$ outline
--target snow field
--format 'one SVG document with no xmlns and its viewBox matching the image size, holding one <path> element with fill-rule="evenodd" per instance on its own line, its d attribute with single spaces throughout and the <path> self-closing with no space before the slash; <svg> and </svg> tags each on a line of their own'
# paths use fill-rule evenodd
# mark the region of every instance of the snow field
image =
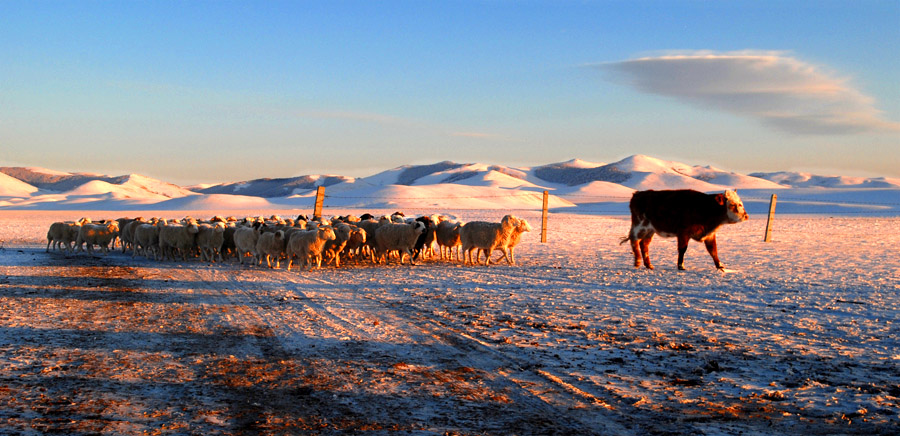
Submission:
<svg viewBox="0 0 900 436">
<path fill-rule="evenodd" d="M 897 427 L 900 413 L 900 328 L 897 323 L 900 294 L 897 218 L 777 217 L 772 243 L 762 243 L 765 221 L 757 216 L 746 223 L 724 226 L 718 233 L 719 256 L 730 272 L 717 272 L 702 244 L 691 242 L 685 262 L 688 271 L 677 272 L 675 239 L 654 238 L 650 253 L 657 270 L 633 269 L 630 247 L 617 243 L 629 228 L 628 217 L 551 214 L 547 244 L 539 243 L 540 217 L 536 212 L 512 211 L 535 227 L 517 248 L 518 266 L 466 267 L 456 263 L 424 262 L 418 266 L 363 266 L 307 272 L 242 268 L 236 264 L 160 263 L 114 254 L 102 259 L 44 253 L 46 229 L 52 221 L 80 218 L 81 212 L 2 212 L 0 286 L 4 312 L 0 318 L 5 376 L 25 376 L 37 384 L 79 374 L 93 383 L 94 401 L 109 400 L 96 413 L 106 418 L 105 427 L 132 434 L 156 424 L 229 433 L 242 422 L 234 391 L 245 384 L 272 388 L 245 395 L 272 426 L 282 421 L 308 423 L 311 411 L 297 409 L 298 395 L 328 404 L 330 429 L 361 429 L 356 419 L 377 426 L 376 432 L 521 434 L 553 432 L 579 434 L 691 433 L 696 434 L 887 434 Z M 23 404 L 6 398 L 7 410 L 0 418 L 23 425 L 38 422 Z M 462 220 L 498 220 L 504 212 L 459 210 L 451 213 Z M 200 393 L 180 412 L 165 400 L 193 389 Z M 92 218 L 117 218 L 121 213 L 89 213 Z M 98 335 L 109 345 L 90 342 Z M 136 418 L 143 412 L 159 416 Z"/>
</svg>

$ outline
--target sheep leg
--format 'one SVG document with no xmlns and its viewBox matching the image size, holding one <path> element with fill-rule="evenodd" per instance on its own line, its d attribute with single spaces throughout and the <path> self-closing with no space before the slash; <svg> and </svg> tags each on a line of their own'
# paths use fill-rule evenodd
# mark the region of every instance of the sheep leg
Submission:
<svg viewBox="0 0 900 436">
<path fill-rule="evenodd" d="M 507 261 L 508 265 L 514 265 L 514 262 L 512 258 L 512 248 L 508 247 L 503 247 L 500 251 L 504 254 L 496 261 L 499 263 L 501 259 L 505 258 Z"/>
<path fill-rule="evenodd" d="M 493 248 L 489 249 L 479 249 L 478 256 L 478 262 L 481 263 L 481 257 L 482 251 L 485 255 L 485 257 L 484 264 L 486 266 L 490 266 L 491 262 L 490 261 L 490 254 L 492 253 L 493 249 Z"/>
</svg>

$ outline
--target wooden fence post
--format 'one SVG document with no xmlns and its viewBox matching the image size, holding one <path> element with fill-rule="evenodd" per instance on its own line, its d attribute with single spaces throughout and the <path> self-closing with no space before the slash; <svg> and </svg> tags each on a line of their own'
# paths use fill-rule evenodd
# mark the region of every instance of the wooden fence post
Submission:
<svg viewBox="0 0 900 436">
<path fill-rule="evenodd" d="M 770 204 L 767 223 L 764 238 L 764 242 L 770 242 L 775 210 L 776 206 L 777 196 L 776 194 L 772 194 Z"/>
<path fill-rule="evenodd" d="M 541 243 L 546 243 L 547 239 L 547 232 L 548 210 L 548 191 L 544 190 L 543 193 L 542 221 L 541 236 Z"/>
<path fill-rule="evenodd" d="M 316 198 L 314 208 L 314 220 L 320 220 L 322 216 L 322 211 L 324 199 L 325 186 L 318 186 L 317 191 Z"/>
</svg>

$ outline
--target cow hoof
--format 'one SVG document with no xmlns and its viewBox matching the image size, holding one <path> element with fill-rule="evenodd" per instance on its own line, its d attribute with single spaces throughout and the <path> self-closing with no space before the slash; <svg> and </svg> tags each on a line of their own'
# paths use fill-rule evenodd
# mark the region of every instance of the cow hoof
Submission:
<svg viewBox="0 0 900 436">
<path fill-rule="evenodd" d="M 687 270 L 686 269 L 683 265 L 678 265 L 678 270 L 683 271 Z"/>
</svg>

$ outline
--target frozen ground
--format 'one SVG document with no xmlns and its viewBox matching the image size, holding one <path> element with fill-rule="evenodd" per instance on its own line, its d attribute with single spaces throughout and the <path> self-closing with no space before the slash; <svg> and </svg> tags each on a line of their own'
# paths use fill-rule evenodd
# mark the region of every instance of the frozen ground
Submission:
<svg viewBox="0 0 900 436">
<path fill-rule="evenodd" d="M 0 215 L 0 429 L 1 434 L 333 434 L 350 431 L 371 434 L 673 434 L 746 435 L 897 434 L 900 421 L 900 275 L 898 218 L 780 217 L 771 243 L 762 243 L 765 222 L 758 215 L 746 223 L 724 227 L 719 234 L 719 253 L 730 272 L 717 272 L 701 244 L 691 244 L 686 261 L 689 271 L 675 271 L 675 241 L 656 238 L 651 246 L 656 271 L 634 270 L 629 249 L 617 242 L 628 230 L 627 218 L 553 213 L 547 245 L 539 243 L 539 215 L 518 211 L 536 227 L 517 250 L 518 266 L 465 267 L 456 263 L 426 261 L 417 266 L 356 266 L 305 273 L 199 262 L 159 263 L 116 253 L 103 258 L 43 252 L 49 222 L 86 216 L 114 218 L 123 213 L 2 211 Z M 501 211 L 458 211 L 459 218 L 500 220 Z"/>
</svg>

